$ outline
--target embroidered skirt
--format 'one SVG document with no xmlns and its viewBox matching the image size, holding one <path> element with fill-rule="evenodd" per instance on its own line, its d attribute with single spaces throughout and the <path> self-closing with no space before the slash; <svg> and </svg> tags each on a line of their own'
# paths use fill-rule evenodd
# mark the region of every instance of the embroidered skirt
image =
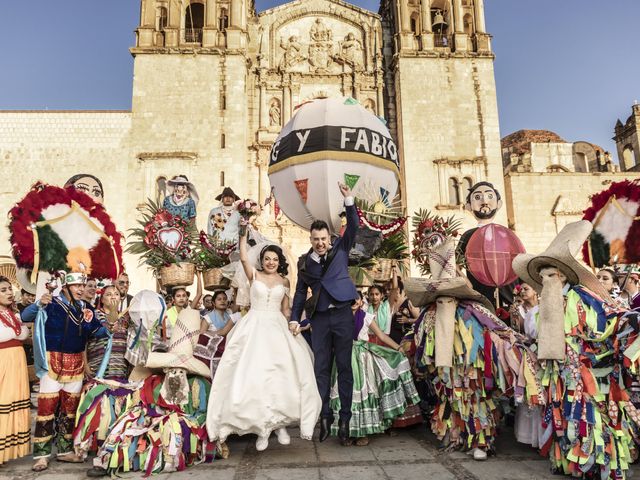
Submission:
<svg viewBox="0 0 640 480">
<path fill-rule="evenodd" d="M 31 430 L 30 413 L 30 393 L 25 353 L 22 346 L 0 349 L 0 404 L 0 464 L 30 454 L 30 434 Z"/>
</svg>

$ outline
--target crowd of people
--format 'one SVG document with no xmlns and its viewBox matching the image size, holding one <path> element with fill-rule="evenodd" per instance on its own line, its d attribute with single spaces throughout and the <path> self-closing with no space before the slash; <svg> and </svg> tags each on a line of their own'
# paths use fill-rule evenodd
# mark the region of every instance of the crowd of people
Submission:
<svg viewBox="0 0 640 480">
<path fill-rule="evenodd" d="M 296 283 L 283 248 L 246 228 L 233 206 L 239 197 L 227 187 L 217 199 L 222 203 L 209 213 L 208 233 L 238 241 L 239 271 L 249 282 L 248 301 L 239 302 L 237 287 L 204 295 L 199 273 L 193 297 L 184 287 L 173 288 L 165 297 L 145 290 L 132 296 L 126 272 L 109 282 L 71 271 L 58 280 L 58 292 L 39 296 L 23 288 L 17 303 L 10 280 L 0 276 L 0 463 L 28 455 L 33 447 L 33 471 L 46 471 L 53 453 L 58 461 L 80 463 L 95 452 L 89 477 L 136 469 L 153 474 L 232 455 L 225 443 L 229 435 L 256 435 L 256 451 L 267 450 L 272 433 L 280 444 L 290 444 L 289 426 L 299 427 L 299 437 L 310 441 L 318 424 L 321 443 L 334 434 L 342 445 L 366 446 L 374 435 L 426 423 L 445 449 L 462 449 L 481 462 L 494 453 L 500 424 L 514 417 L 516 439 L 550 457 L 553 472 L 588 478 L 624 478 L 630 463 L 637 460 L 640 431 L 639 333 L 640 269 L 632 265 L 602 269 L 595 275 L 579 263 L 566 238 L 581 244 L 591 232 L 587 221 L 567 226 L 544 254 L 516 256 L 513 266 L 519 281 L 497 294 L 460 270 L 455 258 L 464 255 L 468 234 L 456 246 L 453 238 L 441 238 L 429 247 L 430 278 L 403 278 L 396 266 L 387 281 L 358 290 L 349 275 L 348 260 L 360 224 L 350 188 L 340 183 L 347 223 L 341 236 L 331 239 L 329 225 L 318 219 L 310 228 L 310 250 L 298 259 Z M 501 204 L 499 192 L 488 182 L 472 186 L 466 204 L 481 226 L 493 221 Z M 194 186 L 183 176 L 177 176 L 163 205 L 174 214 L 194 219 L 198 200 Z M 88 194 L 102 188 L 98 180 L 81 176 Z M 32 436 L 31 389 L 37 391 L 37 415 Z"/>
</svg>

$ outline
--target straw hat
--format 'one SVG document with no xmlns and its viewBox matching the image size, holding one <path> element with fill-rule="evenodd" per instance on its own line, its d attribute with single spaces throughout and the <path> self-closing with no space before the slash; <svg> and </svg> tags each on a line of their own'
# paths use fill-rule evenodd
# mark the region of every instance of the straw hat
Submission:
<svg viewBox="0 0 640 480">
<path fill-rule="evenodd" d="M 434 303 L 438 297 L 450 297 L 463 300 L 468 300 L 481 303 L 491 311 L 495 310 L 494 305 L 483 295 L 471 288 L 465 279 L 456 275 L 456 266 L 455 247 L 453 238 L 448 238 L 442 245 L 429 251 L 429 262 L 432 279 L 420 278 L 409 278 L 404 283 L 407 296 L 414 306 L 419 307 Z"/>
<path fill-rule="evenodd" d="M 538 255 L 528 254 L 520 254 L 515 257 L 512 264 L 515 273 L 526 283 L 532 286 L 539 294 L 542 290 L 542 279 L 539 272 L 542 268 L 551 266 L 556 268 L 565 275 L 569 284 L 583 286 L 605 299 L 610 299 L 609 294 L 596 278 L 594 274 L 580 263 L 576 257 L 593 229 L 593 225 L 588 220 L 580 220 L 566 225 L 560 232 L 545 251 Z"/>
<path fill-rule="evenodd" d="M 170 179 L 167 183 L 167 190 L 170 196 L 172 195 L 176 186 L 181 185 L 185 185 L 189 192 L 190 196 L 197 205 L 199 201 L 199 197 L 194 185 L 188 179 L 185 175 L 177 175 Z"/>
<path fill-rule="evenodd" d="M 145 366 L 152 369 L 175 368 L 181 368 L 186 370 L 190 373 L 202 376 L 207 378 L 211 378 L 211 372 L 204 363 L 194 357 L 194 347 L 197 343 L 200 332 L 200 316 L 199 311 L 189 308 L 182 310 L 179 314 L 176 324 L 173 328 L 171 338 L 167 352 L 150 352 L 147 359 Z"/>
<path fill-rule="evenodd" d="M 222 193 L 215 197 L 215 200 L 220 201 L 221 201 L 223 197 L 230 196 L 228 197 L 233 197 L 235 201 L 240 200 L 240 197 L 229 187 L 225 187 L 222 192 Z"/>
</svg>

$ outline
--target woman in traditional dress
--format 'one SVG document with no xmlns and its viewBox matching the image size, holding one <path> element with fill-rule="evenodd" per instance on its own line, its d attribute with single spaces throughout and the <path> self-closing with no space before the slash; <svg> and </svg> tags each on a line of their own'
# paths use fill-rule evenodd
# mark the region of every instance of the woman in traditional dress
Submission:
<svg viewBox="0 0 640 480">
<path fill-rule="evenodd" d="M 521 331 L 525 334 L 527 344 L 534 352 L 536 349 L 536 341 L 538 333 L 537 316 L 539 308 L 538 299 L 538 295 L 531 285 L 523 282 L 514 288 L 514 293 L 521 302 L 517 307 L 519 316 L 522 320 Z M 541 447 L 542 427 L 542 407 L 538 405 L 519 404 L 516 409 L 514 432 L 518 442 L 530 445 L 535 448 Z"/>
<path fill-rule="evenodd" d="M 224 354 L 219 364 L 212 384 L 207 413 L 207 429 L 211 439 L 224 442 L 230 434 L 246 435 L 250 433 L 258 435 L 255 448 L 259 451 L 267 449 L 270 434 L 275 431 L 281 444 L 290 444 L 290 439 L 285 427 L 294 424 L 300 424 L 300 437 L 310 441 L 321 409 L 321 399 L 316 385 L 311 350 L 301 336 L 295 336 L 289 331 L 287 317 L 290 313 L 289 296 L 288 265 L 280 247 L 270 244 L 259 248 L 258 263 L 249 259 L 246 233 L 240 238 L 240 257 L 243 269 L 251 284 L 251 307 L 248 313 L 239 321 L 226 345 Z"/>
<path fill-rule="evenodd" d="M 0 275 L 0 465 L 10 460 L 25 456 L 30 453 L 30 435 L 31 431 L 30 412 L 30 397 L 29 380 L 25 353 L 21 342 L 29 336 L 29 329 L 23 325 L 15 311 L 14 296 L 12 285 L 6 277 Z"/>
<path fill-rule="evenodd" d="M 118 312 L 121 298 L 118 289 L 113 285 L 108 285 L 99 300 L 97 313 L 112 334 L 110 338 L 89 338 L 86 349 L 87 359 L 85 366 L 85 378 L 89 380 L 84 386 L 78 407 L 76 426 L 74 430 L 74 446 L 77 452 L 84 456 L 91 451 L 96 451 L 103 443 L 110 428 L 126 407 L 129 395 L 135 390 L 136 386 L 127 382 L 131 367 L 125 357 L 129 324 L 129 312 Z"/>
<path fill-rule="evenodd" d="M 125 358 L 128 325 L 129 321 L 128 312 L 119 312 L 120 296 L 119 292 L 114 285 L 110 285 L 105 288 L 98 305 L 98 311 L 103 321 L 108 323 L 111 333 L 111 350 L 108 365 L 102 378 L 125 380 L 130 372 L 130 366 Z M 89 378 L 93 378 L 99 370 L 109 342 L 108 338 L 90 338 L 87 344 L 87 361 L 85 372 Z"/>
<path fill-rule="evenodd" d="M 420 399 L 413 382 L 410 365 L 404 354 L 400 352 L 400 346 L 379 327 L 373 315 L 361 309 L 363 301 L 361 292 L 352 307 L 354 315 L 354 342 L 352 351 L 351 362 L 354 380 L 349 437 L 356 438 L 356 445 L 364 446 L 369 444 L 369 435 L 383 433 L 391 427 L 395 419 L 403 415 L 408 406 L 419 403 Z M 338 393 L 337 376 L 334 368 L 331 395 L 331 407 L 337 417 L 340 408 L 340 402 Z M 382 345 L 369 342 L 372 333 Z M 335 426 L 333 433 L 338 434 Z"/>
</svg>

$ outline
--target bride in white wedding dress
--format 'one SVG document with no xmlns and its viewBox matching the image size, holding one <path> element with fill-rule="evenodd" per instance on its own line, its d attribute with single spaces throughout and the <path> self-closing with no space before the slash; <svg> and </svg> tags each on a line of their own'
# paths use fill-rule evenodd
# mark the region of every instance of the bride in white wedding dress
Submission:
<svg viewBox="0 0 640 480">
<path fill-rule="evenodd" d="M 321 408 L 321 399 L 318 392 L 313 367 L 312 352 L 302 336 L 295 336 L 288 330 L 289 300 L 289 282 L 286 277 L 288 265 L 280 247 L 270 244 L 261 248 L 258 262 L 251 262 L 247 250 L 246 235 L 240 238 L 240 254 L 242 266 L 251 283 L 250 293 L 251 305 L 249 312 L 237 324 L 231 332 L 212 384 L 208 405 L 206 426 L 211 440 L 225 441 L 229 434 L 245 435 L 250 433 L 258 435 L 255 448 L 260 451 L 267 449 L 270 434 L 275 431 L 279 442 L 286 445 L 291 441 L 285 427 L 299 424 L 301 438 L 311 440 Z"/>
</svg>

